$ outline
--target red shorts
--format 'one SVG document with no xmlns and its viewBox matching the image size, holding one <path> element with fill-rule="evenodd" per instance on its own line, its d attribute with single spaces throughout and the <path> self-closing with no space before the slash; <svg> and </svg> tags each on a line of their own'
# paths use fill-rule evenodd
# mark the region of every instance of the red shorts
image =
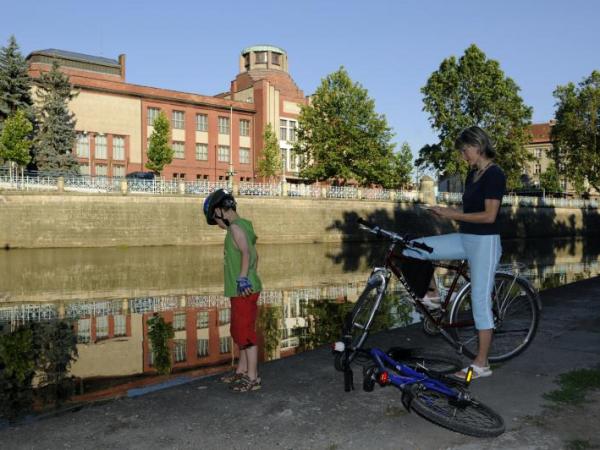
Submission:
<svg viewBox="0 0 600 450">
<path fill-rule="evenodd" d="M 242 349 L 253 345 L 257 345 L 257 336 L 255 326 L 257 315 L 257 302 L 261 292 L 257 292 L 245 297 L 233 297 L 230 299 L 231 303 L 231 313 L 230 332 L 234 342 Z"/>
</svg>

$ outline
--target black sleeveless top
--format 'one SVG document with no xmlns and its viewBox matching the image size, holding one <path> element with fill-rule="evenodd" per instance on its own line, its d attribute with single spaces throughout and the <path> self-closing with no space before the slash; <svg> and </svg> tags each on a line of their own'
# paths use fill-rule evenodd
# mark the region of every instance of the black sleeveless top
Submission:
<svg viewBox="0 0 600 450">
<path fill-rule="evenodd" d="M 468 173 L 465 184 L 465 190 L 463 194 L 463 212 L 468 213 L 481 212 L 485 211 L 485 199 L 491 199 L 502 200 L 506 187 L 506 177 L 503 171 L 496 165 L 491 165 L 476 182 L 474 178 L 477 171 L 473 170 Z M 500 234 L 497 216 L 495 222 L 488 224 L 478 223 L 460 222 L 460 232 L 469 234 L 486 235 Z"/>
</svg>

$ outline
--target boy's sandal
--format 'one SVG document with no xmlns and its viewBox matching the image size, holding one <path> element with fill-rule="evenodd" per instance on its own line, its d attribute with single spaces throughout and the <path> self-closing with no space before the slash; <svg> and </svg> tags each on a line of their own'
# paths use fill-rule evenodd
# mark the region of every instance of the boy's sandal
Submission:
<svg viewBox="0 0 600 450">
<path fill-rule="evenodd" d="M 456 379 L 465 380 L 467 375 L 468 369 L 472 368 L 473 373 L 472 374 L 472 380 L 479 378 L 489 377 L 493 373 L 489 366 L 479 366 L 474 364 L 470 364 L 472 365 L 466 367 L 453 375 Z"/>
<path fill-rule="evenodd" d="M 234 385 L 230 387 L 232 391 L 237 392 L 246 392 L 255 391 L 261 389 L 261 381 L 260 377 L 255 380 L 251 380 L 245 375 L 239 382 Z"/>
<path fill-rule="evenodd" d="M 227 373 L 220 377 L 220 381 L 227 384 L 236 383 L 238 382 L 246 376 L 244 375 L 246 374 L 233 371 Z"/>
</svg>

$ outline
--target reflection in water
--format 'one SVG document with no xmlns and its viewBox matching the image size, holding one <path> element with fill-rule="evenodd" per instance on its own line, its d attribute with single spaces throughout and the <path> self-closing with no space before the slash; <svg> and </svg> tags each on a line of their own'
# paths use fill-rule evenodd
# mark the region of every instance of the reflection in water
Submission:
<svg viewBox="0 0 600 450">
<path fill-rule="evenodd" d="M 173 325 L 175 335 L 170 344 L 174 373 L 229 364 L 235 356 L 229 332 L 230 312 L 228 299 L 219 294 L 222 288 L 222 247 L 167 248 L 148 249 L 20 250 L 0 253 L 0 333 L 9 333 L 25 323 L 61 319 L 71 322 L 77 338 L 78 359 L 71 365 L 71 375 L 79 379 L 79 392 L 84 393 L 155 374 L 148 336 L 148 320 L 156 312 Z M 263 360 L 276 359 L 333 342 L 338 337 L 342 321 L 363 288 L 371 261 L 333 245 L 314 244 L 293 246 L 261 246 L 261 270 L 267 289 L 260 296 L 258 326 Z M 540 290 L 598 274 L 600 245 L 592 240 L 510 241 L 504 242 L 503 263 L 521 262 L 527 267 L 522 271 Z M 418 320 L 400 283 L 393 283 L 376 319 L 375 330 L 403 326 Z M 386 252 L 384 246 L 371 254 Z M 353 267 L 352 272 L 345 272 L 343 267 Z M 348 258 L 355 258 L 351 264 L 346 263 Z"/>
</svg>

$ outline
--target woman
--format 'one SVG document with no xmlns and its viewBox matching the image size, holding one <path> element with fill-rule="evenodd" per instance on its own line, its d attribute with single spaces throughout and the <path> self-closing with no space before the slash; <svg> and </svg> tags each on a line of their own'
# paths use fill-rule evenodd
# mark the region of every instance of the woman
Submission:
<svg viewBox="0 0 600 450">
<path fill-rule="evenodd" d="M 434 249 L 432 254 L 421 253 L 414 250 L 407 250 L 406 255 L 435 260 L 448 260 L 467 259 L 469 264 L 472 286 L 472 309 L 479 340 L 478 354 L 470 366 L 473 370 L 473 378 L 486 377 L 492 374 L 487 360 L 493 332 L 493 317 L 491 307 L 491 293 L 493 288 L 494 276 L 501 254 L 501 246 L 499 232 L 498 215 L 506 185 L 506 177 L 500 167 L 494 163 L 495 151 L 487 134 L 481 128 L 474 126 L 462 131 L 455 143 L 456 148 L 471 168 L 466 178 L 462 211 L 453 208 L 437 206 L 429 207 L 429 211 L 438 216 L 459 222 L 459 233 L 423 238 L 422 241 Z M 454 375 L 461 378 L 466 378 L 468 367 Z"/>
</svg>

